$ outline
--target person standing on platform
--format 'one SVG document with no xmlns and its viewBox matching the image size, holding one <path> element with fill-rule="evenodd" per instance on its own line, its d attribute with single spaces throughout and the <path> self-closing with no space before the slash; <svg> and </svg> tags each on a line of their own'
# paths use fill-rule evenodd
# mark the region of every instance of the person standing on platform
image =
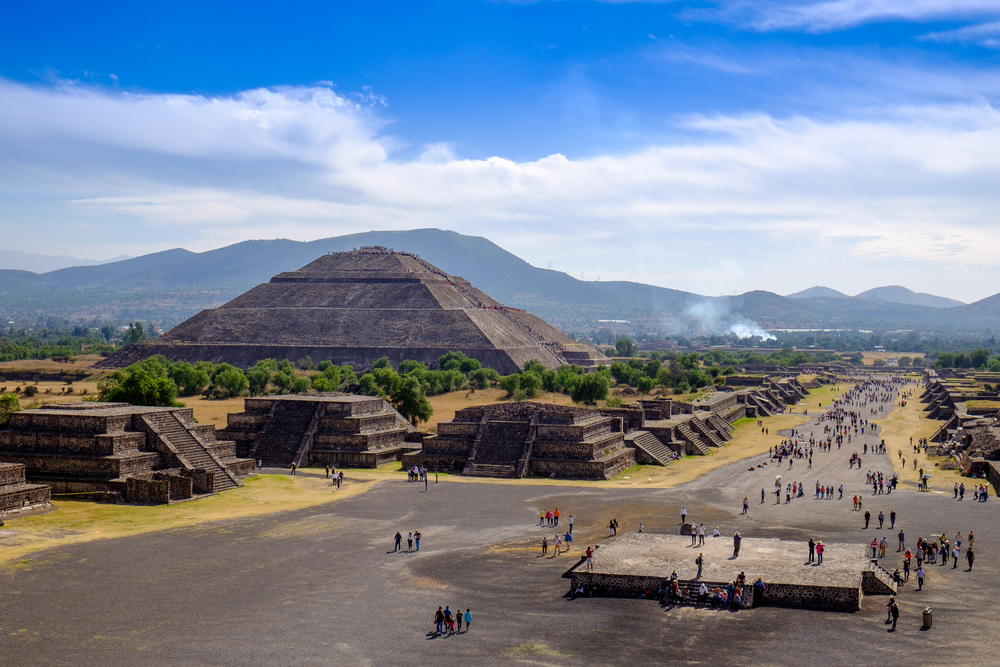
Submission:
<svg viewBox="0 0 1000 667">
<path fill-rule="evenodd" d="M 740 549 L 742 539 L 740 534 L 737 530 L 734 535 L 733 541 L 734 549 L 733 558 L 738 557 Z"/>
</svg>

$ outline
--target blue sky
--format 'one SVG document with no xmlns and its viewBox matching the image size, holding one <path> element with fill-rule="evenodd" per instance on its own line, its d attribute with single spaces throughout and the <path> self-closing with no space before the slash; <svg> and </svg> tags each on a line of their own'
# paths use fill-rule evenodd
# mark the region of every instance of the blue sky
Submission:
<svg viewBox="0 0 1000 667">
<path fill-rule="evenodd" d="M 970 301 L 998 291 L 1000 132 L 1000 3 L 977 0 L 842 0 L 721 2 L 172 3 L 143 8 L 131 3 L 22 3 L 7 8 L 0 29 L 0 218 L 9 248 L 99 258 L 182 246 L 198 251 L 248 238 L 315 238 L 371 229 L 438 227 L 486 236 L 537 265 L 714 294 L 760 289 L 789 293 L 819 283 L 854 294 L 875 285 L 897 283 Z"/>
</svg>

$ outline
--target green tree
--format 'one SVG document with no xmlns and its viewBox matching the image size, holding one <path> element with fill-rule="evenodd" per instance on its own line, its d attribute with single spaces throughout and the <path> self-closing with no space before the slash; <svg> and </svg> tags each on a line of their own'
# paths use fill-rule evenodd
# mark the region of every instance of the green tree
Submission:
<svg viewBox="0 0 1000 667">
<path fill-rule="evenodd" d="M 610 381 L 607 375 L 603 373 L 595 371 L 584 375 L 577 383 L 571 392 L 571 397 L 574 402 L 595 405 L 597 401 L 606 399 L 610 388 Z"/>
<path fill-rule="evenodd" d="M 273 359 L 264 359 L 257 362 L 246 374 L 248 382 L 249 393 L 253 396 L 258 396 L 266 393 L 268 385 L 277 369 L 277 362 Z"/>
<path fill-rule="evenodd" d="M 391 398 L 391 402 L 397 411 L 415 426 L 422 421 L 426 423 L 434 412 L 423 391 L 420 383 L 414 376 L 402 377 Z"/>
<path fill-rule="evenodd" d="M 100 401 L 121 402 L 146 406 L 169 406 L 182 405 L 176 402 L 178 388 L 175 382 L 169 378 L 166 367 L 159 359 L 151 358 L 119 370 L 98 383 Z"/>
<path fill-rule="evenodd" d="M 298 394 L 303 394 L 308 392 L 311 387 L 311 383 L 309 379 L 304 377 L 297 377 L 294 382 L 292 389 L 293 393 Z"/>
<path fill-rule="evenodd" d="M 615 344 L 615 350 L 618 356 L 623 357 L 632 357 L 635 353 L 635 346 L 633 341 L 629 338 L 620 338 Z"/>
<path fill-rule="evenodd" d="M 539 374 L 534 371 L 528 371 L 520 375 L 519 388 L 527 398 L 533 398 L 537 396 L 542 387 L 542 379 Z"/>
<path fill-rule="evenodd" d="M 441 370 L 457 370 L 467 375 L 471 372 L 480 368 L 481 364 L 478 360 L 467 357 L 464 353 L 457 351 L 450 351 L 438 358 L 438 368 Z"/>
<path fill-rule="evenodd" d="M 123 343 L 127 345 L 137 343 L 145 340 L 146 336 L 143 326 L 141 322 L 130 322 L 127 330 L 123 336 Z"/>
<path fill-rule="evenodd" d="M 969 353 L 970 367 L 979 369 L 988 363 L 990 356 L 990 351 L 987 349 L 976 349 Z"/>
<path fill-rule="evenodd" d="M 171 366 L 169 370 L 169 376 L 177 385 L 180 396 L 193 396 L 201 393 L 211 380 L 209 373 L 203 368 L 198 368 L 186 362 L 179 362 Z"/>
<path fill-rule="evenodd" d="M 370 373 L 365 373 L 358 378 L 358 384 L 357 393 L 364 395 L 385 397 L 385 394 L 382 389 L 378 384 L 374 375 Z"/>
<path fill-rule="evenodd" d="M 383 356 L 374 362 L 372 366 L 372 371 L 385 368 L 392 369 L 392 366 L 387 356 Z"/>
<path fill-rule="evenodd" d="M 496 370 L 489 368 L 481 368 L 471 371 L 468 376 L 469 381 L 472 386 L 477 389 L 487 389 L 491 384 L 499 381 L 500 377 Z"/>
<path fill-rule="evenodd" d="M 500 377 L 499 384 L 507 393 L 507 397 L 511 397 L 515 395 L 519 389 L 520 383 L 520 374 L 515 373 L 501 378 Z"/>
<path fill-rule="evenodd" d="M 13 393 L 0 394 L 0 428 L 6 427 L 10 420 L 10 415 L 21 410 L 21 405 L 17 394 Z"/>
<path fill-rule="evenodd" d="M 212 384 L 218 389 L 215 393 L 217 396 L 223 394 L 230 397 L 235 397 L 240 395 L 249 385 L 248 379 L 241 369 L 232 366 L 228 364 L 219 364 L 217 373 L 212 379 Z"/>
</svg>

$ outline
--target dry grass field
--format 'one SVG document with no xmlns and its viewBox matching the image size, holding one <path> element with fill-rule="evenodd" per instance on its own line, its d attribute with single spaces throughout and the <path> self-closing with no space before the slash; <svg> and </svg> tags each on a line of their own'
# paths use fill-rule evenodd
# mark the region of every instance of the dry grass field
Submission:
<svg viewBox="0 0 1000 667">
<path fill-rule="evenodd" d="M 214 521 L 284 512 L 317 505 L 352 496 L 366 490 L 377 477 L 373 475 L 349 475 L 341 489 L 336 491 L 322 475 L 260 475 L 247 479 L 243 487 L 222 492 L 213 496 L 167 505 L 146 506 L 106 504 L 53 497 L 51 510 L 28 516 L 5 516 L 6 526 L 0 530 L 0 563 L 8 563 L 38 550 L 99 539 L 109 539 L 168 529 L 205 524 Z"/>
</svg>

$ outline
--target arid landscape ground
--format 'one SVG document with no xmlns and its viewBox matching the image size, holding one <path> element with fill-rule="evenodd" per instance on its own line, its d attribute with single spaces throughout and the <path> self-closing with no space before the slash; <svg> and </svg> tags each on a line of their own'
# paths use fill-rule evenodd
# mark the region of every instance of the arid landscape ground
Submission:
<svg viewBox="0 0 1000 667">
<path fill-rule="evenodd" d="M 765 419 L 766 436 L 751 419 L 740 424 L 735 441 L 707 457 L 688 457 L 665 468 L 637 467 L 609 482 L 471 480 L 443 474 L 425 490 L 393 467 L 347 471 L 347 484 L 336 492 L 319 470 L 268 471 L 238 489 L 205 499 L 159 507 L 104 505 L 55 498 L 53 511 L 8 520 L 0 533 L 0 554 L 6 574 L 0 583 L 0 663 L 15 664 L 28 654 L 35 665 L 79 665 L 466 664 L 622 665 L 643 662 L 738 665 L 793 665 L 806 659 L 832 665 L 862 659 L 882 664 L 925 664 L 927 655 L 942 655 L 967 664 L 990 664 L 990 583 L 998 575 L 995 502 L 954 501 L 949 493 L 954 473 L 935 473 L 931 493 L 915 491 L 913 470 L 901 471 L 901 488 L 890 496 L 870 497 L 862 471 L 847 468 L 848 448 L 816 456 L 812 471 L 801 462 L 785 477 L 845 486 L 845 496 L 867 493 L 866 507 L 896 511 L 908 538 L 975 530 L 978 558 L 973 572 L 931 565 L 924 591 L 905 585 L 899 595 L 903 616 L 897 633 L 886 633 L 883 596 L 867 597 L 860 612 L 844 613 L 766 608 L 735 612 L 671 606 L 648 600 L 599 598 L 570 599 L 564 572 L 577 563 L 584 546 L 609 544 L 607 521 L 616 517 L 625 532 L 676 533 L 681 505 L 693 520 L 748 536 L 780 538 L 803 543 L 811 536 L 830 542 L 865 544 L 873 536 L 849 501 L 815 501 L 809 494 L 788 504 L 759 503 L 759 488 L 773 484 L 774 466 L 748 471 L 793 427 L 806 427 L 837 392 L 827 387 L 815 391 L 790 414 Z M 866 469 L 892 470 L 897 444 L 937 426 L 922 418 L 920 403 L 911 401 L 881 420 L 890 455 L 866 458 Z M 555 529 L 538 526 L 538 511 L 555 507 L 576 519 L 572 551 L 557 557 L 540 558 L 540 539 Z M 473 609 L 473 630 L 451 637 L 430 636 L 434 610 L 443 605 Z M 420 551 L 391 552 L 396 531 L 424 533 Z M 934 607 L 934 629 L 921 631 L 921 609 Z M 885 567 L 899 566 L 892 533 Z M 748 516 L 739 515 L 743 496 L 753 499 Z"/>
</svg>

